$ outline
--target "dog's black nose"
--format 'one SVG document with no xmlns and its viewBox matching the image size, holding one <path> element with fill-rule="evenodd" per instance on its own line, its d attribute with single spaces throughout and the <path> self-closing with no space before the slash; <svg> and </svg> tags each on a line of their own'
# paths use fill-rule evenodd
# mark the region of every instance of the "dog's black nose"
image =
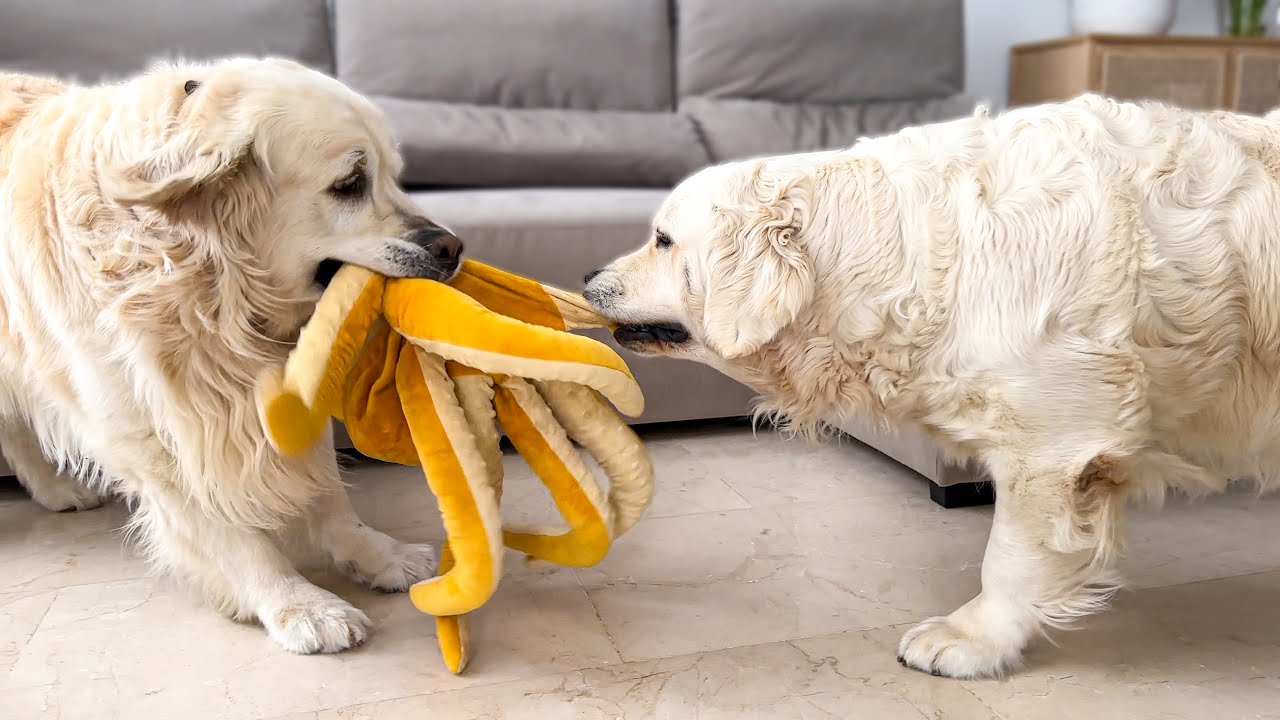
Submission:
<svg viewBox="0 0 1280 720">
<path fill-rule="evenodd" d="M 415 231 L 405 239 L 427 250 L 433 259 L 444 261 L 457 260 L 463 252 L 463 244 L 456 236 L 444 229 L 433 225 L 428 225 Z"/>
<path fill-rule="evenodd" d="M 583 280 L 584 284 L 589 284 L 592 280 L 603 272 L 602 268 L 588 272 L 585 276 Z"/>
<path fill-rule="evenodd" d="M 456 260 L 461 254 L 463 250 L 463 244 L 456 236 L 446 232 L 433 238 L 426 246 L 431 255 L 436 258 L 442 260 Z"/>
</svg>

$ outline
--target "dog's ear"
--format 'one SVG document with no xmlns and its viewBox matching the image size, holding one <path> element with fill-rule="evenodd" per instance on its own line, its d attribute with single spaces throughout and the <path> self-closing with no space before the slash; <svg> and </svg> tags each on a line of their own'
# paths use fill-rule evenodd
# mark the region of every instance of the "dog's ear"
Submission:
<svg viewBox="0 0 1280 720">
<path fill-rule="evenodd" d="M 717 240 L 708 254 L 706 293 L 703 309 L 703 325 L 709 347 L 722 357 L 731 358 L 750 354 L 772 340 L 784 328 L 795 320 L 814 295 L 814 282 L 811 264 L 802 237 L 808 214 L 809 179 L 802 177 L 782 179 L 769 177 L 760 166 L 749 179 L 746 206 L 719 209 Z"/>
<path fill-rule="evenodd" d="M 250 113 L 245 112 L 240 101 L 241 93 L 233 79 L 215 78 L 208 81 L 187 80 L 176 84 L 174 96 L 181 98 L 170 135 L 140 159 L 120 167 L 108 169 L 103 178 L 103 190 L 108 197 L 122 204 L 159 206 L 180 198 L 216 182 L 234 172 L 249 154 L 256 131 Z"/>
</svg>

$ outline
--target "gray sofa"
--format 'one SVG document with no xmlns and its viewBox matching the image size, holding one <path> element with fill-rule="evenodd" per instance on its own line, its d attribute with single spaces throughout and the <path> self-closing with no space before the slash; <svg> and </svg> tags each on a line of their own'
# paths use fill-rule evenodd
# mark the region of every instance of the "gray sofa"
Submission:
<svg viewBox="0 0 1280 720">
<path fill-rule="evenodd" d="M 223 0 L 214 4 L 170 0 L 41 0 L 0 0 L 0 68 L 63 75 L 87 81 L 133 73 L 158 56 L 205 58 L 237 53 L 286 55 L 335 75 L 382 106 L 399 137 L 407 162 L 403 180 L 423 209 L 464 239 L 469 255 L 564 287 L 579 287 L 583 274 L 643 242 L 652 213 L 669 187 L 700 166 L 735 158 L 851 145 L 859 137 L 971 112 L 972 103 L 962 95 L 963 39 L 961 0 L 306 0 Z M 746 415 L 751 393 L 709 369 L 689 363 L 630 357 L 649 400 L 643 423 Z M 944 485 L 969 479 L 941 466 L 930 446 L 913 438 L 882 439 L 852 426 L 848 430 Z"/>
</svg>

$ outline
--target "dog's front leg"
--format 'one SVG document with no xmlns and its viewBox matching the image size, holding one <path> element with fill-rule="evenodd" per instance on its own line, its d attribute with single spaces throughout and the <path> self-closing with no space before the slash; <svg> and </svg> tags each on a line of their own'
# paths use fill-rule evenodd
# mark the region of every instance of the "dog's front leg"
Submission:
<svg viewBox="0 0 1280 720">
<path fill-rule="evenodd" d="M 289 651 L 298 653 L 335 652 L 360 645 L 368 635 L 371 620 L 360 610 L 304 578 L 265 531 L 233 525 L 192 507 L 188 498 L 161 484 L 148 484 L 139 495 L 134 523 L 150 555 L 159 565 L 193 581 L 219 610 L 236 619 L 260 621 L 274 640 Z"/>
<path fill-rule="evenodd" d="M 992 469 L 996 480 L 996 511 L 982 566 L 982 591 L 978 596 L 948 616 L 931 618 L 906 633 L 899 646 L 899 661 L 913 669 L 954 678 L 996 677 L 1018 664 L 1027 641 L 1048 627 L 1065 628 L 1076 620 L 1103 608 L 1120 583 L 1112 570 L 1122 501 L 1100 462 L 1095 460 L 1083 471 L 1029 471 L 1021 461 Z"/>
<path fill-rule="evenodd" d="M 404 592 L 415 582 L 432 575 L 435 568 L 435 553 L 431 545 L 404 543 L 366 525 L 356 513 L 346 489 L 340 481 L 336 462 L 328 461 L 333 464 L 320 473 L 328 490 L 317 497 L 308 516 L 305 529 L 310 545 L 327 556 L 338 570 L 350 578 L 374 589 L 389 592 Z"/>
</svg>

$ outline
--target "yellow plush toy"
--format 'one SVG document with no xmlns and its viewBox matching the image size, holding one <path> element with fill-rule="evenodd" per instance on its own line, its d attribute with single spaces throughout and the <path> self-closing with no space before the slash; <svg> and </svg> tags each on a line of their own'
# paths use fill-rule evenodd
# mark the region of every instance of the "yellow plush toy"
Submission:
<svg viewBox="0 0 1280 720">
<path fill-rule="evenodd" d="M 470 657 L 465 615 L 489 600 L 501 575 L 503 544 L 542 561 L 581 568 L 601 561 L 614 539 L 635 524 L 652 499 L 654 471 L 640 441 L 604 400 L 631 417 L 643 412 L 643 396 L 625 364 L 607 345 L 565 331 L 606 324 L 577 296 L 467 260 L 450 284 L 418 279 L 390 279 L 356 266 L 344 266 L 332 280 L 283 369 L 265 377 L 259 389 L 260 412 L 272 443 L 284 454 L 298 454 L 317 442 L 333 416 L 343 421 L 356 448 L 365 455 L 390 462 L 421 466 L 439 505 L 447 536 L 437 577 L 414 584 L 409 595 L 417 608 L 437 617 L 438 639 L 446 665 L 455 673 L 463 671 Z M 567 529 L 503 528 L 499 508 L 503 480 L 498 424 L 548 488 Z M 573 440 L 591 453 L 610 479 L 607 495 L 573 445 Z"/>
</svg>

